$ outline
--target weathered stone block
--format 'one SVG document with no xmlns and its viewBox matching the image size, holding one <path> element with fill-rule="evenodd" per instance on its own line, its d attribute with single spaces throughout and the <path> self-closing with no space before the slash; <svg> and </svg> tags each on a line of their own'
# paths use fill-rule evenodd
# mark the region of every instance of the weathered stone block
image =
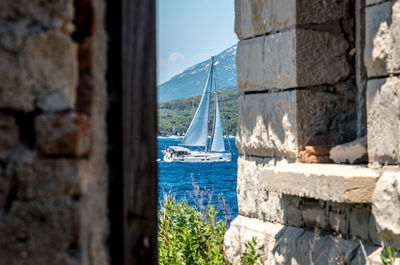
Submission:
<svg viewBox="0 0 400 265">
<path fill-rule="evenodd" d="M 69 247 L 78 242 L 74 242 L 74 232 L 78 218 L 78 210 L 76 205 L 68 197 L 61 197 L 54 199 L 48 199 L 36 201 L 13 201 L 11 209 L 2 218 L 2 222 L 0 222 L 0 254 L 2 257 L 0 264 L 24 265 L 33 264 L 52 264 L 69 265 L 78 264 L 74 258 L 68 254 Z"/>
<path fill-rule="evenodd" d="M 391 2 L 386 2 L 366 8 L 365 15 L 366 24 L 365 37 L 365 42 L 364 61 L 367 71 L 368 77 L 373 77 L 386 75 L 389 73 L 398 72 L 400 69 L 400 60 L 398 56 L 400 53 L 400 49 L 398 46 L 400 28 L 400 3 L 396 2 L 397 3 Z"/>
<path fill-rule="evenodd" d="M 290 163 L 292 164 L 282 165 L 260 169 L 260 174 L 266 190 L 286 194 L 310 198 L 319 199 L 327 201 L 352 203 L 371 202 L 372 198 L 372 193 L 375 187 L 376 182 L 380 175 L 378 172 L 365 167 L 350 166 L 344 165 L 314 164 Z"/>
<path fill-rule="evenodd" d="M 358 205 L 352 209 L 350 213 L 350 234 L 353 236 L 357 236 L 363 240 L 368 240 L 369 231 L 370 211 L 370 209 L 362 205 Z"/>
<path fill-rule="evenodd" d="M 65 113 L 43 114 L 37 117 L 35 121 L 35 129 L 37 138 L 37 144 L 40 151 L 49 156 L 59 156 L 80 157 L 89 154 L 91 149 L 92 135 L 92 127 L 91 122 L 85 114 L 73 113 Z"/>
<path fill-rule="evenodd" d="M 296 113 L 296 95 L 297 91 L 288 91 L 290 92 L 259 94 L 239 96 L 239 119 L 238 134 L 236 140 L 236 144 L 240 154 L 246 154 L 271 157 L 285 157 L 294 159 L 297 155 L 298 147 Z"/>
<path fill-rule="evenodd" d="M 400 162 L 399 146 L 400 136 L 400 122 L 399 118 L 400 116 L 399 93 L 400 79 L 396 77 L 387 78 L 370 80 L 367 85 L 367 105 L 368 151 L 369 162 L 396 164 Z"/>
<path fill-rule="evenodd" d="M 347 61 L 347 50 L 349 46 L 343 35 L 336 35 L 325 32 L 320 32 L 312 30 L 298 29 L 296 32 L 296 49 L 297 87 L 303 87 L 324 84 L 334 84 L 348 76 L 350 72 L 350 67 Z"/>
<path fill-rule="evenodd" d="M 22 200 L 43 199 L 54 198 L 63 195 L 79 198 L 86 194 L 89 184 L 92 180 L 93 177 L 92 166 L 89 161 L 85 160 L 47 159 L 49 160 L 33 160 L 32 163 L 23 163 L 19 164 L 14 168 L 9 170 L 9 174 L 13 174 L 15 179 L 16 177 L 20 183 L 17 193 L 17 197 Z"/>
<path fill-rule="evenodd" d="M 238 134 L 236 140 L 237 146 L 240 154 L 245 154 L 269 157 L 284 157 L 290 160 L 294 161 L 298 154 L 299 150 L 298 146 L 308 137 L 321 133 L 344 130 L 343 126 L 355 118 L 354 111 L 354 107 L 349 104 L 343 94 L 337 94 L 325 92 L 302 90 L 295 90 L 276 93 L 254 94 L 239 96 L 239 119 Z M 349 112 L 343 113 L 343 107 L 349 108 Z M 346 129 L 354 128 L 354 123 Z"/>
<path fill-rule="evenodd" d="M 348 235 L 349 233 L 349 217 L 350 205 L 346 205 L 341 203 L 337 203 L 327 202 L 327 208 L 330 209 L 328 213 L 328 220 L 330 228 L 334 230 L 334 231 L 342 234 L 343 235 Z"/>
<path fill-rule="evenodd" d="M 50 33 L 34 35 L 26 40 L 26 45 L 23 50 L 20 58 L 25 61 L 26 69 L 31 80 L 20 80 L 23 81 L 30 81 L 34 92 L 44 92 L 63 91 L 74 103 L 78 76 L 77 55 L 77 48 L 70 38 L 54 32 L 48 32 Z"/>
<path fill-rule="evenodd" d="M 266 191 L 263 187 L 263 185 L 259 178 L 259 169 L 265 167 L 271 166 L 278 162 L 274 159 L 250 158 L 244 158 L 243 156 L 239 156 L 238 161 L 237 195 L 238 203 L 239 213 L 244 216 L 257 218 L 274 222 L 284 223 L 282 208 L 282 199 L 280 195 L 276 193 Z"/>
<path fill-rule="evenodd" d="M 264 89 L 268 89 L 275 88 L 279 89 L 292 88 L 297 86 L 297 72 L 300 70 L 297 64 L 296 57 L 297 59 L 298 50 L 296 38 L 297 34 L 302 34 L 304 31 L 295 30 L 291 30 L 286 32 L 269 35 L 265 37 L 263 56 L 264 56 Z"/>
<path fill-rule="evenodd" d="M 312 86 L 324 84 L 334 84 L 348 76 L 350 72 L 350 67 L 347 61 L 347 55 L 348 43 L 342 35 L 335 35 L 330 33 L 304 29 L 294 29 L 282 33 L 272 34 L 264 37 L 260 37 L 253 39 L 240 41 L 237 56 L 237 67 L 239 92 L 267 90 L 272 89 L 283 89 Z M 263 43 L 264 47 L 260 47 Z"/>
<path fill-rule="evenodd" d="M 18 52 L 12 53 L 0 47 L 0 58 L 2 59 L 0 65 L 0 107 L 20 111 L 28 112 L 34 110 L 34 98 L 39 94 L 59 92 L 64 94 L 67 99 L 74 105 L 75 99 L 78 73 L 77 60 L 77 51 L 76 46 L 70 38 L 56 32 L 44 32 L 24 36 L 24 44 Z"/>
<path fill-rule="evenodd" d="M 376 186 L 373 196 L 372 212 L 376 220 L 376 222 L 378 237 L 387 245 L 400 249 L 400 175 L 400 171 L 398 167 L 390 169 L 385 169 Z"/>
<path fill-rule="evenodd" d="M 245 243 L 249 241 L 254 237 L 256 237 L 259 245 L 264 245 L 263 254 L 261 258 L 263 264 L 274 264 L 274 256 L 272 249 L 278 239 L 276 236 L 282 234 L 284 226 L 279 224 L 275 224 L 267 222 L 262 222 L 261 220 L 238 216 L 232 221 L 229 229 L 224 236 L 225 257 L 229 263 L 240 262 L 240 256 L 245 250 Z"/>
<path fill-rule="evenodd" d="M 254 1 L 248 0 L 235 0 L 235 31 L 239 39 L 244 39 L 267 33 L 281 30 L 299 24 L 313 24 L 322 23 L 343 18 L 348 15 L 348 1 L 310 0 L 302 0 L 298 1 L 292 0 L 258 0 Z"/>
<path fill-rule="evenodd" d="M 264 75 L 264 43 L 265 37 L 254 38 L 254 39 L 239 41 L 237 51 L 236 63 L 237 67 L 237 79 L 239 90 L 239 92 L 246 90 L 240 88 L 250 88 L 256 90 L 262 90 L 264 87 L 265 76 Z"/>
<path fill-rule="evenodd" d="M 321 208 L 321 205 L 319 201 L 315 200 L 304 200 L 300 207 L 302 216 L 305 224 L 309 227 L 311 227 L 316 226 L 324 229 L 328 229 L 329 228 L 329 224 L 328 217 L 326 213 L 326 211 L 323 206 Z"/>
<path fill-rule="evenodd" d="M 263 264 L 273 265 L 278 264 L 320 264 L 322 265 L 343 263 L 344 264 L 365 264 L 365 257 L 357 241 L 345 240 L 338 236 L 336 237 L 322 233 L 318 230 L 312 231 L 288 226 L 284 226 L 249 218 L 238 216 L 232 223 L 225 236 L 225 251 L 227 261 L 233 263 L 240 260 L 240 256 L 245 250 L 244 244 L 253 236 L 257 236 L 259 244 L 264 246 L 261 259 Z M 375 261 L 377 256 L 376 254 L 379 248 L 364 244 L 362 245 L 366 251 L 368 260 Z M 374 265 L 380 263 L 370 263 Z"/>
<path fill-rule="evenodd" d="M 42 111 L 47 112 L 52 112 L 70 110 L 74 107 L 72 101 L 67 97 L 65 93 L 61 92 L 55 92 L 57 93 L 46 94 L 42 96 L 38 96 L 38 98 L 36 104 Z"/>
<path fill-rule="evenodd" d="M 11 148 L 15 147 L 18 143 L 19 141 L 19 128 L 14 117 L 6 114 L 0 113 L 0 159 L 4 159 L 8 154 Z"/>
<path fill-rule="evenodd" d="M 0 4 L 0 18 L 14 18 L 12 19 L 23 17 L 34 21 L 43 25 L 50 26 L 55 26 L 59 25 L 63 22 L 72 20 L 74 15 L 73 0 L 68 0 L 48 1 L 44 2 L 40 0 L 3 0 Z"/>
</svg>

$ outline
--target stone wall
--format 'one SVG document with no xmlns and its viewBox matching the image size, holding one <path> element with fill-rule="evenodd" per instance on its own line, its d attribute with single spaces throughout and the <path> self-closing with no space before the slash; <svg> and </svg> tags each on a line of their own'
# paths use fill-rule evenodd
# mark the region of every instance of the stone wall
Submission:
<svg viewBox="0 0 400 265">
<path fill-rule="evenodd" d="M 350 12 L 354 3 L 347 1 L 265 1 L 236 1 L 236 31 L 240 39 L 237 52 L 237 69 L 239 93 L 239 124 L 237 142 L 240 154 L 268 157 L 281 157 L 294 162 L 298 156 L 298 146 L 304 142 L 305 138 L 319 133 L 338 132 L 343 133 L 348 141 L 356 139 L 356 90 L 354 66 L 355 56 L 354 15 Z M 314 16 L 321 10 L 325 15 Z M 247 14 L 250 10 L 257 13 Z"/>
<path fill-rule="evenodd" d="M 399 182 L 400 178 L 399 161 L 399 113 L 398 98 L 400 85 L 398 79 L 400 58 L 397 38 L 400 22 L 400 1 L 324 0 L 235 0 L 235 31 L 239 39 L 237 54 L 237 69 L 239 93 L 239 124 L 236 142 L 239 151 L 237 188 L 239 215 L 232 223 L 225 237 L 226 259 L 231 262 L 237 261 L 244 248 L 245 243 L 254 236 L 258 237 L 260 245 L 264 245 L 262 260 L 266 264 L 365 264 L 367 259 L 373 264 L 380 264 L 381 243 L 399 248 L 400 237 Z M 307 137 L 325 133 L 338 133 L 343 135 L 346 143 L 367 134 L 369 165 L 315 165 L 298 163 L 300 147 Z"/>
<path fill-rule="evenodd" d="M 106 145 L 105 128 L 106 95 L 104 76 L 105 72 L 106 40 L 104 28 L 104 0 L 84 0 L 80 1 L 64 0 L 51 1 L 29 0 L 5 0 L 0 2 L 0 179 L 0 264 L 107 264 L 107 256 L 105 244 L 107 237 L 106 199 L 107 189 L 107 170 L 105 160 Z"/>
</svg>

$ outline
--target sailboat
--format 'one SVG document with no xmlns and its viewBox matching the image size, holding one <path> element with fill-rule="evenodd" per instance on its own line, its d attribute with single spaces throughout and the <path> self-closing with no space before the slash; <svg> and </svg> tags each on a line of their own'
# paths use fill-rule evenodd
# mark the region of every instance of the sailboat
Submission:
<svg viewBox="0 0 400 265">
<path fill-rule="evenodd" d="M 216 77 L 214 66 L 214 57 L 212 57 L 210 61 L 210 65 L 207 79 L 199 106 L 184 137 L 179 146 L 167 146 L 163 152 L 164 156 L 163 158 L 164 162 L 227 162 L 231 161 L 232 153 L 229 141 L 228 142 L 230 151 L 227 153 L 225 146 L 223 132 L 223 127 L 226 124 L 221 122 L 221 115 L 219 106 L 216 82 L 215 83 Z M 210 143 L 208 143 L 209 121 L 209 116 L 212 91 L 214 87 L 215 101 L 215 109 L 213 125 Z M 204 147 L 204 151 L 195 151 L 183 146 Z"/>
</svg>

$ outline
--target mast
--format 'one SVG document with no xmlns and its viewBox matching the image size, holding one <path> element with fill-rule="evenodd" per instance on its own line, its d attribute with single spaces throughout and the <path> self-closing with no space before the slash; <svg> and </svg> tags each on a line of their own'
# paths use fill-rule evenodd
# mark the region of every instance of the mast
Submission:
<svg viewBox="0 0 400 265">
<path fill-rule="evenodd" d="M 213 76 L 213 71 L 214 57 L 211 57 L 210 73 L 209 78 L 209 83 L 210 87 L 209 92 L 209 99 L 210 97 L 209 105 L 211 102 L 211 95 Z M 206 125 L 207 131 L 207 141 L 205 147 L 205 152 L 209 151 L 208 150 L 208 139 L 209 123 L 209 118 L 207 121 L 207 127 Z"/>
</svg>

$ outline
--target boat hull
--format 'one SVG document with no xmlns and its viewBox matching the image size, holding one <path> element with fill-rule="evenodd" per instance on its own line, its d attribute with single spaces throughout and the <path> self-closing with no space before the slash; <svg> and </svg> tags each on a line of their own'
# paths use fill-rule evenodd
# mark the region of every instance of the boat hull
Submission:
<svg viewBox="0 0 400 265">
<path fill-rule="evenodd" d="M 203 163 L 224 162 L 230 162 L 232 157 L 232 153 L 213 153 L 203 152 L 193 151 L 188 154 L 189 155 L 183 156 L 178 156 L 172 155 L 168 153 L 165 154 L 163 160 L 165 162 L 187 163 Z"/>
</svg>

